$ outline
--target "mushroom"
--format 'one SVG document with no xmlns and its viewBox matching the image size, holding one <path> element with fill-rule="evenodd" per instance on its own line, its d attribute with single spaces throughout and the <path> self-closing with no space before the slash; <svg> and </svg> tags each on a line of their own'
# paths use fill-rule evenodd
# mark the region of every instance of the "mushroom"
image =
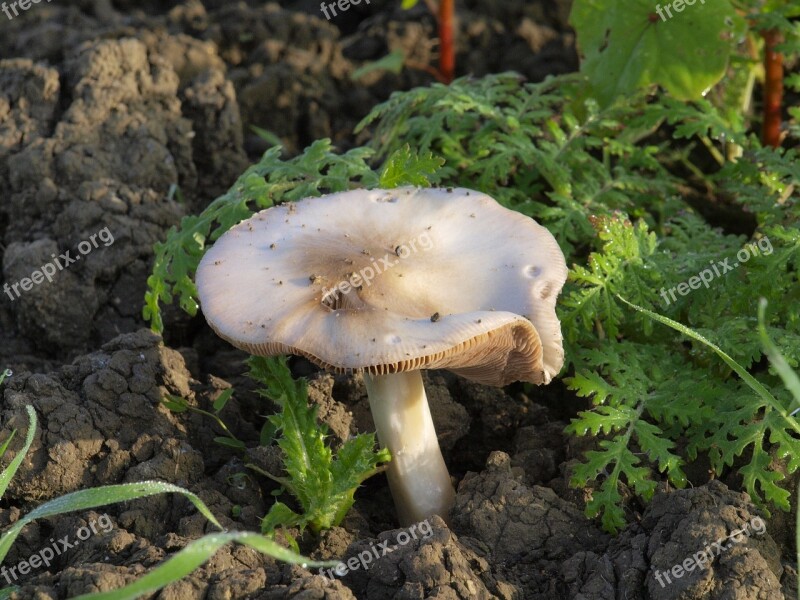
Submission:
<svg viewBox="0 0 800 600">
<path fill-rule="evenodd" d="M 239 348 L 257 355 L 298 354 L 333 372 L 363 372 L 378 439 L 393 455 L 386 471 L 401 523 L 407 525 L 437 514 L 446 519 L 454 499 L 454 489 L 438 443 L 421 376 L 421 369 L 448 369 L 474 382 L 502 387 L 517 380 L 546 385 L 563 365 L 562 335 L 554 304 L 568 274 L 564 257 L 552 234 L 528 217 L 505 208 L 483 193 L 465 189 L 422 189 L 406 187 L 389 190 L 353 190 L 276 206 L 258 213 L 224 233 L 202 259 L 195 277 L 204 316 L 217 334 Z"/>
</svg>

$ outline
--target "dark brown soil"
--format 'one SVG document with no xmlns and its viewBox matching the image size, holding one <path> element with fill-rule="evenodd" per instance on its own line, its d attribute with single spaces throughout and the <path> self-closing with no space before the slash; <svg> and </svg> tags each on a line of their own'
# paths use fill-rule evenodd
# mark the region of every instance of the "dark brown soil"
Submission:
<svg viewBox="0 0 800 600">
<path fill-rule="evenodd" d="M 224 190 L 267 144 L 249 128 L 251 124 L 275 132 L 292 154 L 316 138 L 331 137 L 341 149 L 354 145 L 353 126 L 392 91 L 430 83 L 433 77 L 418 70 L 351 81 L 353 69 L 398 48 L 419 64 L 435 58 L 435 26 L 423 3 L 406 13 L 395 0 L 359 4 L 335 23 L 324 20 L 317 1 L 273 3 L 57 1 L 35 5 L 10 22 L 0 13 L 0 254 L 3 282 L 16 282 L 50 260 L 106 228 L 114 237 L 47 282 L 12 300 L 0 295 L 0 365 L 15 372 L 0 391 L 1 440 L 14 428 L 26 429 L 24 405 L 34 405 L 41 422 L 33 445 L 0 505 L 0 525 L 7 526 L 42 502 L 68 492 L 98 485 L 158 478 L 196 491 L 227 528 L 255 530 L 273 499 L 274 484 L 244 469 L 242 455 L 210 441 L 221 432 L 197 413 L 170 413 L 159 402 L 169 392 L 206 409 L 221 390 L 233 385 L 238 392 L 223 414 L 226 423 L 249 447 L 248 458 L 271 473 L 280 470 L 275 448 L 258 448 L 258 430 L 271 407 L 262 404 L 243 375 L 245 355 L 228 347 L 196 319 L 168 309 L 166 342 L 148 332 L 140 311 L 154 246 L 183 215 L 199 211 Z M 315 558 L 347 560 L 383 547 L 393 549 L 341 578 L 282 564 L 241 546 L 225 548 L 193 575 L 153 596 L 164 599 L 392 598 L 615 599 L 765 599 L 792 597 L 796 583 L 788 515 L 766 519 L 767 530 L 730 547 L 707 564 L 662 587 L 655 577 L 760 515 L 747 497 L 719 482 L 695 481 L 697 488 L 680 491 L 661 489 L 648 507 L 628 502 L 630 525 L 614 539 L 583 515 L 585 491 L 568 488 L 569 468 L 587 445 L 562 434 L 576 401 L 558 383 L 529 396 L 473 385 L 447 373 L 428 373 L 426 385 L 445 458 L 459 484 L 451 526 L 435 518 L 412 540 L 396 523 L 384 477 L 368 480 L 342 527 L 301 539 L 301 549 Z M 127 584 L 211 528 L 187 501 L 176 495 L 162 495 L 90 512 L 40 520 L 25 529 L 5 561 L 8 566 L 107 513 L 114 525 L 19 581 L 18 598 L 64 598 Z M 577 68 L 573 36 L 567 25 L 568 0 L 459 1 L 459 74 L 516 70 L 533 80 Z M 295 371 L 311 374 L 310 393 L 337 444 L 353 433 L 372 430 L 363 380 L 317 373 L 297 361 Z M 169 192 L 177 184 L 183 200 Z"/>
</svg>

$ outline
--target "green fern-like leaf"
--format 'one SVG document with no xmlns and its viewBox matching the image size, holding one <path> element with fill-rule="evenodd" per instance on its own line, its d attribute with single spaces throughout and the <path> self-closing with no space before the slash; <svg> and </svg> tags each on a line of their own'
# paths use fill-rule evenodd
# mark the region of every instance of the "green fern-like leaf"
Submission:
<svg viewBox="0 0 800 600">
<path fill-rule="evenodd" d="M 388 157 L 381 170 L 379 181 L 380 187 L 388 189 L 406 185 L 411 185 L 423 187 L 427 187 L 439 180 L 435 173 L 444 163 L 443 159 L 435 157 L 429 152 L 418 155 L 411 151 L 410 147 L 406 145 L 398 149 Z"/>
<path fill-rule="evenodd" d="M 200 215 L 183 217 L 180 227 L 170 229 L 165 242 L 156 245 L 153 272 L 149 278 L 143 315 L 154 331 L 163 332 L 161 305 L 171 303 L 174 295 L 178 297 L 181 308 L 191 315 L 197 314 L 197 291 L 192 278 L 209 241 L 213 241 L 237 223 L 249 217 L 255 212 L 281 202 L 359 187 L 375 187 L 378 183 L 378 176 L 366 162 L 374 153 L 370 149 L 357 148 L 341 155 L 334 154 L 329 140 L 320 140 L 312 144 L 299 156 L 286 161 L 280 159 L 281 147 L 274 147 L 266 151 L 260 161 L 246 170 L 237 180 L 228 192 L 211 203 Z"/>
<path fill-rule="evenodd" d="M 767 444 L 774 444 L 779 458 L 788 459 L 786 466 L 788 474 L 795 472 L 800 465 L 800 423 L 788 413 L 791 402 L 787 392 L 775 394 L 720 348 L 696 332 L 674 321 L 623 300 L 638 311 L 709 347 L 737 374 L 749 389 L 723 399 L 724 404 L 715 406 L 721 418 L 710 438 L 712 463 L 717 471 L 721 471 L 722 465 L 732 465 L 735 457 L 740 457 L 748 449 L 752 452 L 750 462 L 740 469 L 745 481 L 746 490 L 757 503 L 768 501 L 788 511 L 789 492 L 775 484 L 783 479 L 783 475 L 767 468 L 770 463 L 766 449 Z"/>
<path fill-rule="evenodd" d="M 578 88 L 581 80 L 575 75 L 550 79 L 538 84 L 525 83 L 515 74 L 499 74 L 479 79 L 461 78 L 448 86 L 440 85 L 393 94 L 388 101 L 374 109 L 357 127 L 357 131 L 370 127 L 373 134 L 371 145 L 380 157 L 386 157 L 407 144 L 421 153 L 431 152 L 445 161 L 440 173 L 442 184 L 467 186 L 488 193 L 504 205 L 541 220 L 550 227 L 568 254 L 592 232 L 588 216 L 637 206 L 630 193 L 644 197 L 642 205 L 674 193 L 677 184 L 655 157 L 659 148 L 652 146 L 639 147 L 633 143 L 663 121 L 663 116 L 618 106 L 601 112 L 591 101 L 581 108 L 585 114 L 579 119 L 566 100 L 565 90 Z"/>
<path fill-rule="evenodd" d="M 615 337 L 619 334 L 624 313 L 615 295 L 623 291 L 643 303 L 652 306 L 658 302 L 654 290 L 660 287 L 657 271 L 651 268 L 652 258 L 656 250 L 656 238 L 642 221 L 635 226 L 623 218 L 595 218 L 594 222 L 603 245 L 602 252 L 590 254 L 587 267 L 576 265 L 570 273 L 570 279 L 575 285 L 571 286 L 563 302 L 564 314 L 562 321 L 571 339 L 575 339 L 579 334 L 579 330 L 590 331 L 600 326 L 606 336 Z M 651 328 L 644 322 L 643 327 L 646 334 Z"/>
</svg>

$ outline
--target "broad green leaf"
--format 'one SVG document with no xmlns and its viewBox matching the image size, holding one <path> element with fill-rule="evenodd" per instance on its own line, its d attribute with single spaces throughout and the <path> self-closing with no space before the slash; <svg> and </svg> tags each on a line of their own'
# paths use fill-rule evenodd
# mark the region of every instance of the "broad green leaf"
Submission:
<svg viewBox="0 0 800 600">
<path fill-rule="evenodd" d="M 581 71 L 587 75 L 594 95 L 601 105 L 608 106 L 617 98 L 653 84 L 660 84 L 675 97 L 682 100 L 697 99 L 723 77 L 735 39 L 743 24 L 728 0 L 695 0 L 691 5 L 685 0 L 680 4 L 681 12 L 675 11 L 675 3 L 647 0 L 575 0 L 569 20 L 576 30 L 582 57 Z"/>
<path fill-rule="evenodd" d="M 179 413 L 186 412 L 189 408 L 189 407 L 182 398 L 180 401 L 166 398 L 162 400 L 162 404 L 172 412 Z"/>
<path fill-rule="evenodd" d="M 271 507 L 266 516 L 262 519 L 261 528 L 263 533 L 270 533 L 279 527 L 286 527 L 301 526 L 305 523 L 302 516 L 298 514 L 282 502 L 276 501 Z"/>
<path fill-rule="evenodd" d="M 232 396 L 233 392 L 233 388 L 228 388 L 222 392 L 214 402 L 213 405 L 213 410 L 216 412 L 220 412 L 225 406 Z"/>
<path fill-rule="evenodd" d="M 405 60 L 405 56 L 402 50 L 395 50 L 389 54 L 375 61 L 367 63 L 354 71 L 351 75 L 351 80 L 357 80 L 370 73 L 377 71 L 388 71 L 397 74 L 401 73 Z"/>
<path fill-rule="evenodd" d="M 259 437 L 259 445 L 263 446 L 267 446 L 271 445 L 274 440 L 277 433 L 277 427 L 272 423 L 268 420 L 265 420 L 260 432 Z"/>
</svg>

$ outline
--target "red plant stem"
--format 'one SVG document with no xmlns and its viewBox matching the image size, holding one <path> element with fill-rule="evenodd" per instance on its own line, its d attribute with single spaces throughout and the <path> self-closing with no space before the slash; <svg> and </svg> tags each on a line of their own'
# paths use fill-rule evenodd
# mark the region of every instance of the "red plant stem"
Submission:
<svg viewBox="0 0 800 600">
<path fill-rule="evenodd" d="M 454 28 L 454 0 L 440 0 L 438 18 L 438 22 L 440 45 L 440 50 L 439 71 L 441 76 L 445 83 L 451 83 L 454 77 L 455 67 Z"/>
<path fill-rule="evenodd" d="M 774 147 L 779 147 L 781 143 L 781 133 L 783 90 L 783 56 L 775 51 L 775 47 L 783 41 L 782 34 L 777 30 L 773 29 L 762 32 L 765 42 L 765 52 L 764 61 L 765 73 L 764 110 L 762 134 L 762 144 Z"/>
</svg>

